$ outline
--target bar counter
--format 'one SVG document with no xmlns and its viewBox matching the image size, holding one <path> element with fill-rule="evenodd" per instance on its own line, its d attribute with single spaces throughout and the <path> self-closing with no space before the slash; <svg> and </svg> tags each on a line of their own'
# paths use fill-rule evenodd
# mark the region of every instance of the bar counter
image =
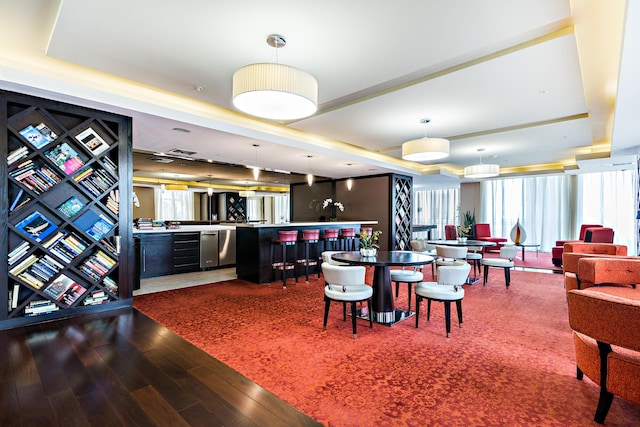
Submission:
<svg viewBox="0 0 640 427">
<path fill-rule="evenodd" d="M 320 229 L 321 239 L 325 229 L 355 228 L 358 234 L 361 226 L 376 225 L 378 221 L 339 221 L 335 222 L 303 222 L 279 224 L 248 224 L 240 223 L 236 224 L 237 253 L 236 262 L 236 271 L 238 278 L 256 283 L 269 283 L 272 277 L 271 260 L 271 241 L 279 237 L 278 231 L 289 230 Z M 323 250 L 324 242 L 320 241 L 318 250 Z"/>
</svg>

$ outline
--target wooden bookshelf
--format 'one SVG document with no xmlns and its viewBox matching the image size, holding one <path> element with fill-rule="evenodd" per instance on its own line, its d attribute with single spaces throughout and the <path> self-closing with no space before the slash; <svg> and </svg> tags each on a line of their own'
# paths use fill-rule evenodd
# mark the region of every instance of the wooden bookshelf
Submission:
<svg viewBox="0 0 640 427">
<path fill-rule="evenodd" d="M 131 119 L 120 115 L 0 90 L 0 149 L 7 159 L 0 167 L 2 186 L 0 193 L 0 237 L 2 241 L 0 252 L 0 272 L 3 278 L 0 288 L 0 329 L 94 312 L 131 307 L 134 264 L 131 209 L 131 184 L 132 168 Z"/>
</svg>

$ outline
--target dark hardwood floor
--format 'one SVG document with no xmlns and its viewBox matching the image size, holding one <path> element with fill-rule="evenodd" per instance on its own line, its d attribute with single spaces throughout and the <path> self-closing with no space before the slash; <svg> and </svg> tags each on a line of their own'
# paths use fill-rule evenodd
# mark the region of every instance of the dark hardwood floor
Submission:
<svg viewBox="0 0 640 427">
<path fill-rule="evenodd" d="M 134 309 L 126 309 L 115 313 L 93 315 L 8 330 L 0 332 L 0 426 L 6 426 L 187 426 L 314 426 L 321 425 L 277 397 Z"/>
</svg>

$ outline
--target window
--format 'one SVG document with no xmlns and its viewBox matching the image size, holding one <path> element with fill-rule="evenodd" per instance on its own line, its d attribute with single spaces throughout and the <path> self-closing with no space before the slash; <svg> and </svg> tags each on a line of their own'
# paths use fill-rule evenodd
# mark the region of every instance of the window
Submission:
<svg viewBox="0 0 640 427">
<path fill-rule="evenodd" d="M 510 238 L 510 231 L 518 220 L 525 230 L 527 243 L 540 243 L 542 251 L 550 252 L 556 240 L 573 239 L 577 238 L 581 223 L 600 223 L 615 230 L 614 242 L 626 245 L 631 253 L 636 251 L 635 189 L 636 171 L 617 171 L 611 172 L 492 180 L 481 182 L 481 205 L 479 221 L 491 224 L 492 235 Z"/>
<path fill-rule="evenodd" d="M 194 220 L 194 203 L 193 192 L 189 191 L 178 191 L 155 189 L 154 191 L 155 205 L 155 215 L 156 219 L 161 221 L 172 220 Z"/>
<path fill-rule="evenodd" d="M 460 204 L 460 192 L 458 188 L 452 189 L 419 190 L 414 193 L 414 201 L 413 224 L 427 224 L 431 225 L 435 224 L 437 228 L 431 232 L 431 239 L 444 239 L 444 225 L 451 224 L 458 224 L 458 208 Z M 427 236 L 415 236 L 422 238 Z"/>
</svg>

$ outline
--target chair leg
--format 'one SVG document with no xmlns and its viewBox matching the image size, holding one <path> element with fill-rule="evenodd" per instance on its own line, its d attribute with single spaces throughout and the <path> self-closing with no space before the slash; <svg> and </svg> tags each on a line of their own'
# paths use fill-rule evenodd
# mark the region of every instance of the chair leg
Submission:
<svg viewBox="0 0 640 427">
<path fill-rule="evenodd" d="M 408 287 L 408 311 L 412 310 L 411 309 L 412 290 L 412 283 L 410 282 L 407 283 Z"/>
<path fill-rule="evenodd" d="M 371 329 L 373 326 L 373 316 L 371 310 L 372 304 L 372 300 L 371 298 L 367 300 L 368 315 L 369 319 L 370 327 Z"/>
<path fill-rule="evenodd" d="M 343 302 L 343 321 L 346 321 L 346 302 Z"/>
<path fill-rule="evenodd" d="M 427 321 L 430 321 L 430 317 L 431 303 L 431 299 L 429 298 L 427 298 Z"/>
<path fill-rule="evenodd" d="M 614 395 L 607 390 L 606 383 L 607 383 L 608 355 L 612 350 L 611 345 L 603 342 L 597 341 L 600 358 L 600 395 L 594 419 L 598 424 L 603 424 L 611 405 Z"/>
<path fill-rule="evenodd" d="M 458 315 L 459 327 L 461 328 L 463 323 L 462 308 L 462 300 L 457 300 L 456 303 L 456 307 Z"/>
<path fill-rule="evenodd" d="M 351 305 L 351 309 L 352 325 L 353 336 L 354 340 L 357 336 L 356 331 L 356 303 L 357 302 L 353 301 L 349 304 Z"/>
<path fill-rule="evenodd" d="M 399 283 L 397 280 L 395 283 L 395 295 L 396 299 L 398 298 L 399 290 Z"/>
<path fill-rule="evenodd" d="M 505 268 L 505 276 L 506 288 L 508 288 L 510 284 L 510 268 Z"/>
<path fill-rule="evenodd" d="M 329 311 L 330 305 L 330 299 L 325 296 L 325 305 L 324 316 L 323 329 L 326 330 L 326 326 L 327 324 Z"/>
<path fill-rule="evenodd" d="M 420 304 L 422 300 L 422 298 L 420 295 L 416 295 L 416 316 L 415 314 L 416 320 L 416 328 L 418 328 L 420 311 Z"/>
<path fill-rule="evenodd" d="M 450 325 L 451 321 L 450 317 L 451 307 L 451 302 L 449 301 L 444 301 L 444 313 L 445 317 L 446 333 L 446 337 L 449 338 L 450 330 Z"/>
<path fill-rule="evenodd" d="M 581 369 L 576 365 L 576 377 L 578 380 L 582 380 L 584 375 Z"/>
<path fill-rule="evenodd" d="M 484 265 L 483 282 L 483 287 L 486 283 L 488 278 L 488 273 L 489 267 L 486 265 Z"/>
<path fill-rule="evenodd" d="M 606 390 L 605 388 L 601 388 L 600 395 L 595 415 L 594 421 L 600 424 L 604 424 L 605 419 L 611 406 L 614 395 Z"/>
<path fill-rule="evenodd" d="M 436 275 L 435 277 L 435 261 L 431 263 L 432 271 L 432 279 L 435 279 Z"/>
</svg>

